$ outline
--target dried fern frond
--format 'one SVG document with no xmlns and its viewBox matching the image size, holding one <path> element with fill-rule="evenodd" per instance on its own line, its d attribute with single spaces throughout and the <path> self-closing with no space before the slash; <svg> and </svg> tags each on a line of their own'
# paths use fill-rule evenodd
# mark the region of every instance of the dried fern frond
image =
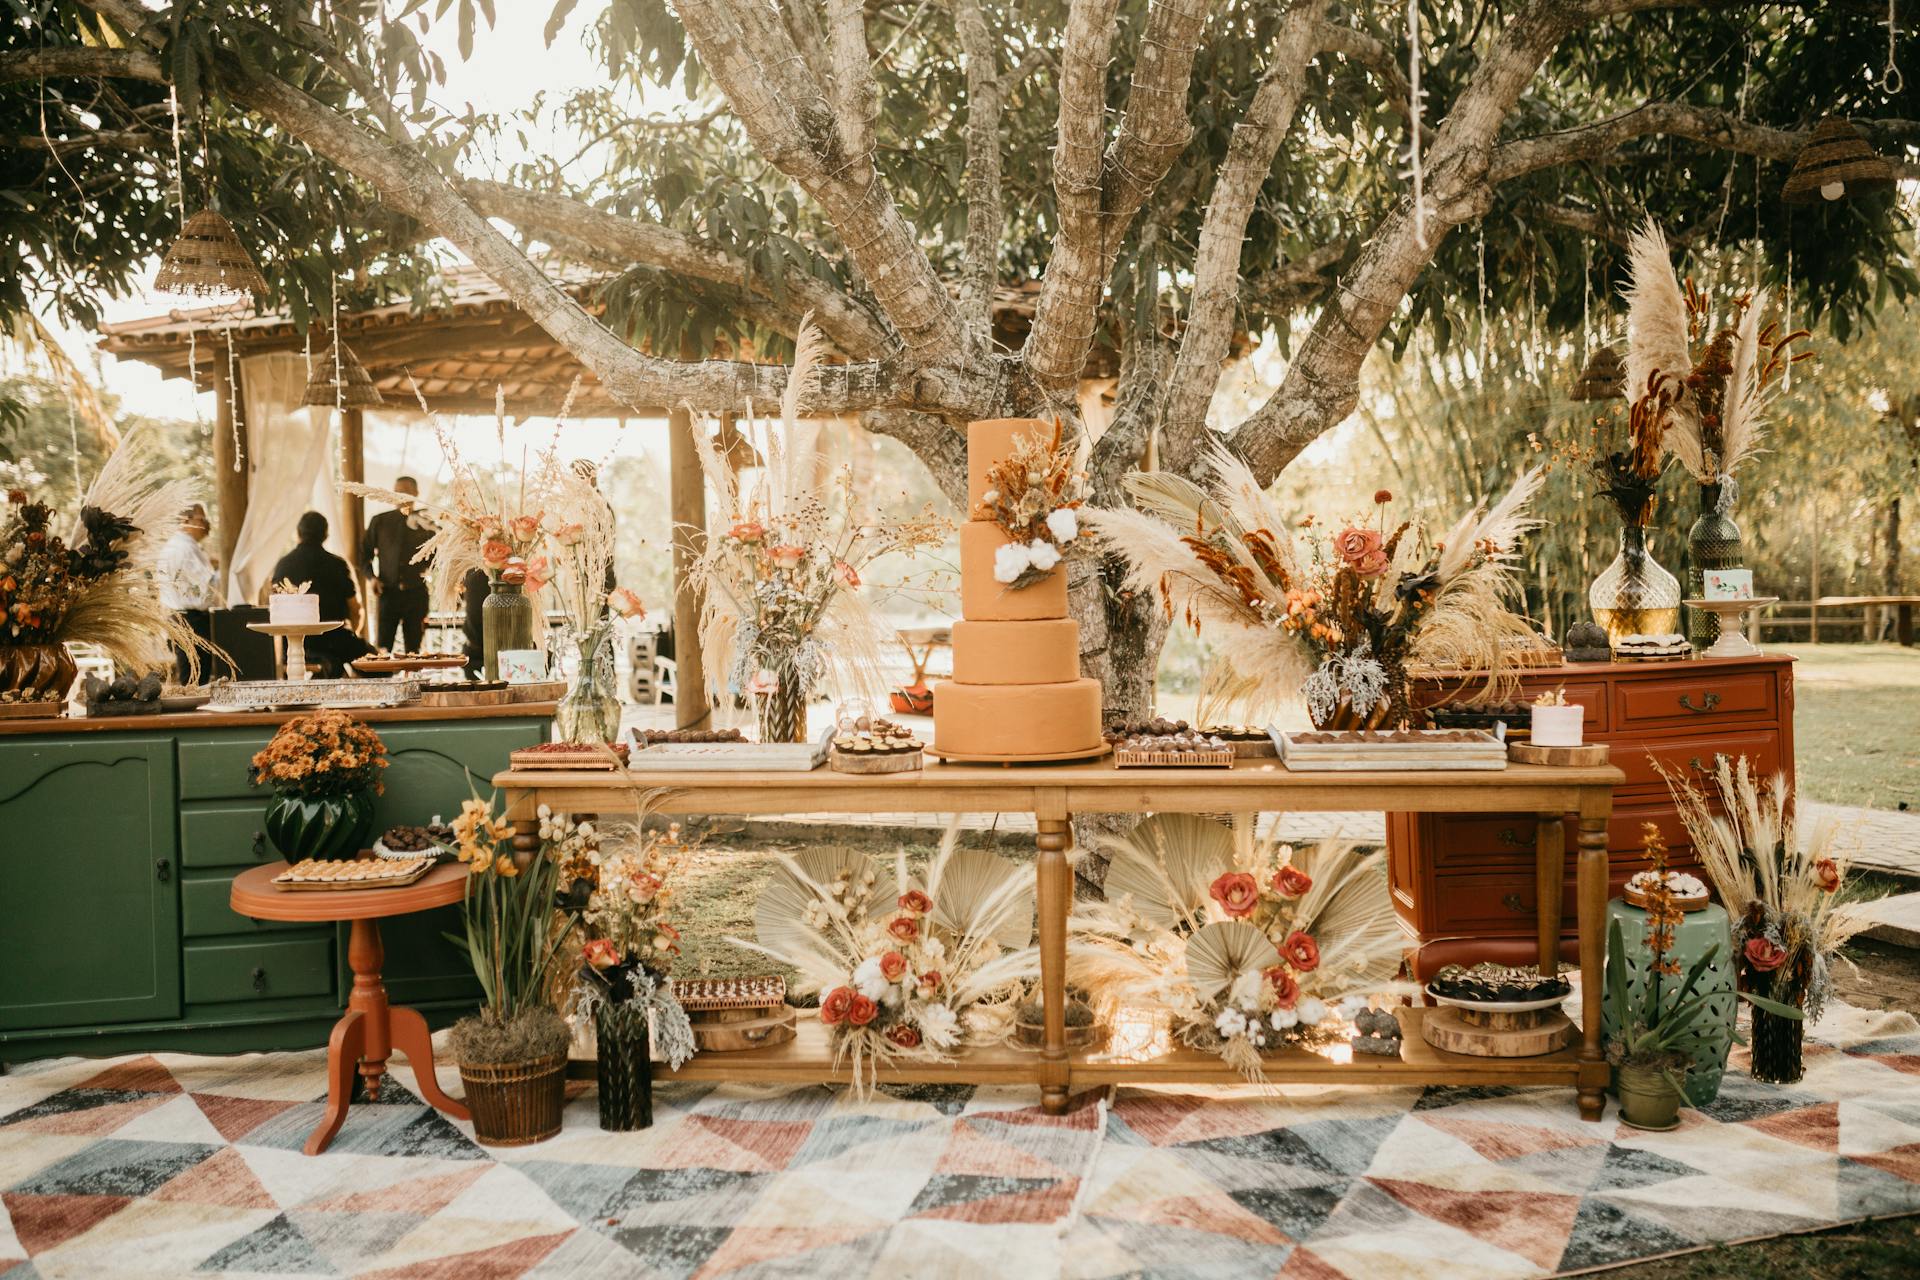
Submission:
<svg viewBox="0 0 1920 1280">
<path fill-rule="evenodd" d="M 1664 384 L 1682 388 L 1693 367 L 1687 299 L 1672 263 L 1667 237 L 1651 215 L 1629 239 L 1629 284 L 1624 293 L 1628 304 L 1626 374 L 1627 399 L 1636 402 Z M 1686 396 L 1668 412 L 1664 443 L 1696 475 L 1701 469 L 1702 440 L 1698 421 Z"/>
<path fill-rule="evenodd" d="M 1765 296 L 1753 300 L 1742 316 L 1736 332 L 1726 393 L 1721 432 L 1722 456 L 1717 460 L 1712 475 L 1694 474 L 1703 482 L 1722 482 L 1732 476 L 1741 463 L 1758 451 L 1765 424 L 1764 413 L 1774 385 L 1762 380 L 1761 318 Z"/>
</svg>

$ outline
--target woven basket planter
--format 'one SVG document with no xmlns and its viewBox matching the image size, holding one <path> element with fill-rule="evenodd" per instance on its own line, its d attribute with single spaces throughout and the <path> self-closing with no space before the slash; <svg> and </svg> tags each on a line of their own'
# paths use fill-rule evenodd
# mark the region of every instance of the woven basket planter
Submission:
<svg viewBox="0 0 1920 1280">
<path fill-rule="evenodd" d="M 541 1142 L 556 1135 L 561 1127 L 565 1096 L 566 1051 L 518 1063 L 484 1064 L 460 1063 L 460 1071 L 477 1141 L 489 1146 L 518 1146 Z"/>
</svg>

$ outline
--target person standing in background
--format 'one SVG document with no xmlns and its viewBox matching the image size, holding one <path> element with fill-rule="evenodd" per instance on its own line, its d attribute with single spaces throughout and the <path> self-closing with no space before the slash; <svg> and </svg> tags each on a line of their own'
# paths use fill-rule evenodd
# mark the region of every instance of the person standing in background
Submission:
<svg viewBox="0 0 1920 1280">
<path fill-rule="evenodd" d="M 346 560 L 324 548 L 330 525 L 323 514 L 311 510 L 301 515 L 296 526 L 297 545 L 277 561 L 262 595 L 262 603 L 277 583 L 306 584 L 306 589 L 317 596 L 321 621 L 344 621 L 348 626 L 310 636 L 304 641 L 308 663 L 326 677 L 344 676 L 346 665 L 371 652 L 371 647 L 356 633 L 362 614 L 358 595 Z"/>
<path fill-rule="evenodd" d="M 394 651 L 396 634 L 402 635 L 408 653 L 420 651 L 430 601 L 425 575 L 431 562 L 414 560 L 416 553 L 433 535 L 433 529 L 411 501 L 403 502 L 396 508 L 376 514 L 369 522 L 361 549 L 361 569 L 378 606 L 375 646 L 382 651 Z M 412 476 L 401 476 L 395 481 L 394 490 L 409 497 L 417 497 L 420 489 Z"/>
<path fill-rule="evenodd" d="M 211 644 L 211 611 L 220 607 L 219 574 L 202 545 L 210 532 L 210 522 L 203 505 L 195 502 L 182 513 L 180 525 L 161 550 L 157 567 L 160 599 L 163 607 L 179 615 L 199 640 Z M 183 684 L 190 680 L 194 665 L 188 651 L 174 647 L 175 680 Z"/>
<path fill-rule="evenodd" d="M 484 666 L 483 605 L 491 590 L 489 575 L 482 568 L 468 569 L 462 580 L 461 589 L 464 611 L 465 667 L 470 676 L 478 676 Z"/>
</svg>

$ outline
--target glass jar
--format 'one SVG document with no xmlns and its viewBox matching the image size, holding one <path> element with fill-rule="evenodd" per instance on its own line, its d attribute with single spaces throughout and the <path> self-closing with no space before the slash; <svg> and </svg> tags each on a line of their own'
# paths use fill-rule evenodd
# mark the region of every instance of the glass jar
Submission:
<svg viewBox="0 0 1920 1280">
<path fill-rule="evenodd" d="M 1590 586 L 1589 602 L 1595 621 L 1608 632 L 1610 642 L 1617 647 L 1622 638 L 1632 635 L 1660 635 L 1676 633 L 1679 622 L 1681 594 L 1679 581 L 1653 558 L 1647 549 L 1645 527 L 1636 523 L 1626 523 L 1621 532 L 1619 553 Z"/>
<path fill-rule="evenodd" d="M 617 690 L 612 621 L 603 617 L 578 638 L 576 661 L 569 688 L 556 710 L 555 720 L 562 741 L 580 743 L 611 743 L 620 735 L 622 709 Z"/>
<path fill-rule="evenodd" d="M 502 651 L 534 649 L 535 606 L 532 599 L 525 594 L 523 584 L 495 577 L 490 584 L 490 593 L 482 603 L 483 654 L 485 679 L 499 680 L 498 654 Z"/>
</svg>

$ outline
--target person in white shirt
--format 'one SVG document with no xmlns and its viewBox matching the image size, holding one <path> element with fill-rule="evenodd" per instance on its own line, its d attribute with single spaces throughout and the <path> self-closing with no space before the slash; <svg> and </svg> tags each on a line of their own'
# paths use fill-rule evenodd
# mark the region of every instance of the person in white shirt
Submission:
<svg viewBox="0 0 1920 1280">
<path fill-rule="evenodd" d="M 202 504 L 194 503 L 183 512 L 180 526 L 162 549 L 157 566 L 161 605 L 179 614 L 198 638 L 209 641 L 211 634 L 210 611 L 222 605 L 218 589 L 219 575 L 202 545 L 210 532 L 210 522 Z M 186 651 L 175 647 L 176 679 L 183 683 L 189 679 L 193 665 Z"/>
</svg>

